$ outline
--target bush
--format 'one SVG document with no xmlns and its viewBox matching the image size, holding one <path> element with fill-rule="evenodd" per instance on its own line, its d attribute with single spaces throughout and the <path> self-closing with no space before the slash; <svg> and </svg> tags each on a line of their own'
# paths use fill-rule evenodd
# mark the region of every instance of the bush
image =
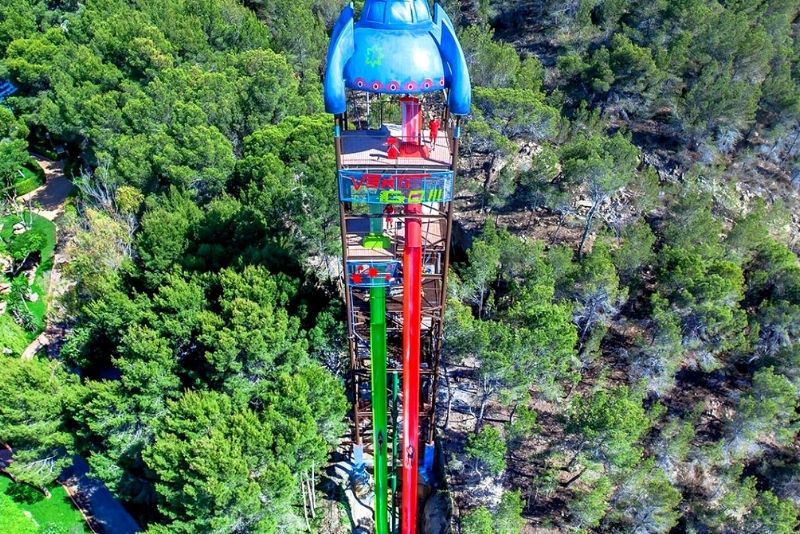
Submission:
<svg viewBox="0 0 800 534">
<path fill-rule="evenodd" d="M 492 513 L 484 507 L 481 507 L 466 514 L 462 522 L 462 532 L 465 534 L 494 534 Z"/>
<path fill-rule="evenodd" d="M 500 504 L 494 514 L 485 507 L 478 508 L 467 513 L 462 521 L 462 534 L 492 534 L 496 532 L 504 534 L 519 534 L 524 526 L 524 522 L 521 516 L 523 509 L 523 502 L 519 492 L 508 492 L 503 494 Z"/>
<path fill-rule="evenodd" d="M 11 314 L 9 309 L 5 314 L 0 315 L 0 350 L 7 348 L 11 350 L 13 355 L 21 355 L 29 343 L 29 339 L 27 334 L 22 327 L 17 324 Z"/>
</svg>

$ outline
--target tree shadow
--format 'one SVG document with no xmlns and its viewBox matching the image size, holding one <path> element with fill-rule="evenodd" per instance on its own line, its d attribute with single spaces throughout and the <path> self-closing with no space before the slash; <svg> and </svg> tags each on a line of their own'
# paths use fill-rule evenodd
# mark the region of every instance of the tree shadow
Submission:
<svg viewBox="0 0 800 534">
<path fill-rule="evenodd" d="M 8 488 L 6 492 L 15 502 L 30 505 L 42 501 L 45 497 L 41 491 L 29 485 L 21 483 L 15 483 Z"/>
</svg>

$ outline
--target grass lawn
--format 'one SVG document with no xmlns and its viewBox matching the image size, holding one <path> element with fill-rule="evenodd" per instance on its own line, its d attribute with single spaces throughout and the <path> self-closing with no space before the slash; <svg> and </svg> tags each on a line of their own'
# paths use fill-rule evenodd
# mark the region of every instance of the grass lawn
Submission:
<svg viewBox="0 0 800 534">
<path fill-rule="evenodd" d="M 38 168 L 38 164 L 34 161 L 20 168 L 21 175 L 14 182 L 14 187 L 17 197 L 26 194 L 43 185 L 44 185 L 45 181 L 42 173 L 38 173 L 31 167 L 35 164 Z"/>
<path fill-rule="evenodd" d="M 44 235 L 44 241 L 40 250 L 41 254 L 41 263 L 39 269 L 48 270 L 52 267 L 52 259 L 56 244 L 56 228 L 54 224 L 43 217 L 36 214 L 25 214 L 25 221 L 31 221 L 31 230 L 35 231 L 38 230 Z M 23 222 L 22 219 L 13 214 L 0 219 L 0 224 L 4 225 L 0 231 L 0 237 L 7 242 L 13 235 L 13 225 L 19 222 Z"/>
<path fill-rule="evenodd" d="M 56 244 L 56 228 L 54 224 L 41 216 L 33 214 L 25 216 L 26 221 L 31 221 L 31 231 L 39 231 L 44 237 L 40 251 L 41 261 L 37 269 L 36 276 L 30 290 L 39 295 L 39 299 L 35 302 L 26 301 L 26 305 L 32 314 L 36 325 L 36 331 L 28 332 L 16 323 L 8 311 L 0 316 L 0 347 L 8 347 L 16 354 L 21 354 L 27 345 L 37 337 L 44 327 L 44 318 L 47 306 L 45 299 L 47 289 L 44 274 L 52 268 L 53 257 Z M 21 221 L 15 214 L 0 218 L 2 226 L 0 237 L 8 243 L 13 237 L 13 225 Z"/>
<path fill-rule="evenodd" d="M 81 534 L 89 532 L 80 513 L 74 506 L 63 487 L 55 484 L 50 490 L 52 495 L 50 499 L 46 499 L 42 493 L 29 486 L 15 483 L 4 476 L 0 476 L 0 492 L 10 497 L 20 510 L 29 512 L 40 528 L 50 525 L 57 527 L 56 531 L 71 534 Z"/>
</svg>

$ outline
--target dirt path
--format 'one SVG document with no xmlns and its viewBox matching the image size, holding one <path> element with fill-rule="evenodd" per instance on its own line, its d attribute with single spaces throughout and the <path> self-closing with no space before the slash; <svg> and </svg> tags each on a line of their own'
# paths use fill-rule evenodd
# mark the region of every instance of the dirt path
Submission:
<svg viewBox="0 0 800 534">
<path fill-rule="evenodd" d="M 74 187 L 72 183 L 64 174 L 64 162 L 46 159 L 40 156 L 35 156 L 36 160 L 45 173 L 45 185 L 17 198 L 27 204 L 32 205 L 32 211 L 52 222 L 63 213 L 64 205 Z M 53 298 L 59 297 L 60 277 L 59 265 L 63 262 L 63 256 L 57 252 L 54 257 L 45 299 L 46 305 L 50 306 Z M 53 341 L 46 328 L 44 333 L 38 336 L 22 353 L 22 359 L 31 359 L 41 350 Z"/>
</svg>

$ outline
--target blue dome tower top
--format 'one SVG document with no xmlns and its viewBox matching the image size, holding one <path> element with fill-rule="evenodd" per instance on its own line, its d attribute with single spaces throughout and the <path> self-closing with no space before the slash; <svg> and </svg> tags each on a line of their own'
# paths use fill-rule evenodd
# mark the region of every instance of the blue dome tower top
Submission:
<svg viewBox="0 0 800 534">
<path fill-rule="evenodd" d="M 431 24 L 431 17 L 427 0 L 367 0 L 365 4 L 357 26 L 379 28 L 383 27 L 398 28 L 423 23 Z"/>
<path fill-rule="evenodd" d="M 354 24 L 354 12 L 352 4 L 345 7 L 335 25 L 328 54 L 327 69 L 324 82 L 324 96 L 327 111 L 334 114 L 344 113 L 346 107 L 345 88 L 384 94 L 419 94 L 449 89 L 448 105 L 452 114 L 464 115 L 469 113 L 471 102 L 471 86 L 465 59 L 451 22 L 439 5 L 435 5 L 432 18 L 427 0 L 366 0 L 360 19 Z"/>
</svg>

